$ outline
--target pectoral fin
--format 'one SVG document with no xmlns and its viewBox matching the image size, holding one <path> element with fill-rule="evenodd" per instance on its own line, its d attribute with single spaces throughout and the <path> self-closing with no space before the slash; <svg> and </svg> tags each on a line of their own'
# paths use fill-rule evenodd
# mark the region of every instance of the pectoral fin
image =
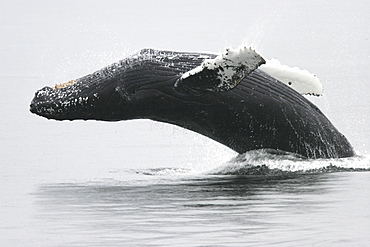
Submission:
<svg viewBox="0 0 370 247">
<path fill-rule="evenodd" d="M 236 50 L 228 49 L 224 52 L 213 59 L 207 59 L 203 61 L 201 65 L 183 74 L 175 84 L 175 88 L 189 92 L 201 93 L 207 91 L 212 91 L 216 92 L 221 91 L 227 91 L 232 89 L 238 85 L 242 79 L 266 61 L 261 56 L 250 48 L 242 47 Z"/>
</svg>

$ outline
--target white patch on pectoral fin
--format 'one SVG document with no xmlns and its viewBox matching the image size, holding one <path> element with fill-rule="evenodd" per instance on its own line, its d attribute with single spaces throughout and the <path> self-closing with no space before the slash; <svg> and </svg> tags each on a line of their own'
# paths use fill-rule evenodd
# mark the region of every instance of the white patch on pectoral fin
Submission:
<svg viewBox="0 0 370 247">
<path fill-rule="evenodd" d="M 286 65 L 282 65 L 278 59 L 266 60 L 255 51 L 244 46 L 237 49 L 226 49 L 224 52 L 213 59 L 206 59 L 197 67 L 183 74 L 179 80 L 174 85 L 176 89 L 190 93 L 201 93 L 207 91 L 225 91 L 230 90 L 237 86 L 243 78 L 257 68 L 265 72 L 274 78 L 290 87 L 301 94 L 306 94 L 320 96 L 323 92 L 323 87 L 319 79 L 313 74 L 306 70 L 302 70 L 297 67 L 290 67 Z"/>
<path fill-rule="evenodd" d="M 179 89 L 184 89 L 191 92 L 218 91 L 227 91 L 237 86 L 242 79 L 266 61 L 261 56 L 250 48 L 245 47 L 241 47 L 235 50 L 231 49 L 226 49 L 224 52 L 213 59 L 207 59 L 203 61 L 201 65 L 183 74 L 180 79 L 176 82 L 175 87 Z"/>
<path fill-rule="evenodd" d="M 323 92 L 323 87 L 319 79 L 313 74 L 306 70 L 302 70 L 297 67 L 290 67 L 286 65 L 282 65 L 278 59 L 274 58 L 270 60 L 266 60 L 266 63 L 260 66 L 259 69 L 265 72 L 276 79 L 282 82 L 301 94 L 307 94 L 312 95 L 321 96 Z"/>
</svg>

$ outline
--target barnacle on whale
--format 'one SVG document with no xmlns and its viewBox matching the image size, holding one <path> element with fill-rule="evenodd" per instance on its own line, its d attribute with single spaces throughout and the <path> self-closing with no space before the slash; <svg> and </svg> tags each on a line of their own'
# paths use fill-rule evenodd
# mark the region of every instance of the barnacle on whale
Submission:
<svg viewBox="0 0 370 247">
<path fill-rule="evenodd" d="M 55 90 L 67 87 L 72 85 L 78 81 L 75 80 L 71 80 L 65 83 L 59 84 L 55 84 L 54 88 Z"/>
</svg>

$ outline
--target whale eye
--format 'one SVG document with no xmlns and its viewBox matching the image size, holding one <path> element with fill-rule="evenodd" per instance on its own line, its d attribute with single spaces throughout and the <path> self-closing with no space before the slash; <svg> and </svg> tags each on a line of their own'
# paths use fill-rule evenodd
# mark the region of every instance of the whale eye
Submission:
<svg viewBox="0 0 370 247">
<path fill-rule="evenodd" d="M 292 81 L 291 83 L 289 80 L 288 85 L 292 85 Z"/>
</svg>

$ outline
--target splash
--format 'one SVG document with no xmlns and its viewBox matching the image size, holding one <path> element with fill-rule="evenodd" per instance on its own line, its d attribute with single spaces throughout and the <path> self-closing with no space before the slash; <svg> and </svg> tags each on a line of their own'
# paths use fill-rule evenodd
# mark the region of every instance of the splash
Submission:
<svg viewBox="0 0 370 247">
<path fill-rule="evenodd" d="M 231 175 L 251 175 L 276 176 L 294 174 L 306 174 L 323 173 L 342 172 L 365 171 L 370 171 L 370 156 L 357 156 L 348 158 L 334 159 L 310 159 L 302 158 L 290 153 L 278 153 L 275 151 L 266 149 L 250 151 L 239 155 L 233 158 L 229 161 L 218 166 L 212 166 L 208 169 L 204 169 L 204 167 L 192 166 L 185 168 L 155 168 L 136 171 L 139 174 L 153 176 L 168 176 L 172 177 L 193 176 Z"/>
<path fill-rule="evenodd" d="M 308 159 L 302 158 L 290 153 L 282 153 L 278 154 L 270 151 L 271 150 L 254 150 L 238 156 L 226 163 L 209 172 L 209 174 L 222 175 L 278 175 L 295 173 L 300 174 L 322 173 L 335 172 L 362 171 L 370 171 L 370 157 L 364 156 L 357 156 L 348 158 L 334 159 Z"/>
</svg>

